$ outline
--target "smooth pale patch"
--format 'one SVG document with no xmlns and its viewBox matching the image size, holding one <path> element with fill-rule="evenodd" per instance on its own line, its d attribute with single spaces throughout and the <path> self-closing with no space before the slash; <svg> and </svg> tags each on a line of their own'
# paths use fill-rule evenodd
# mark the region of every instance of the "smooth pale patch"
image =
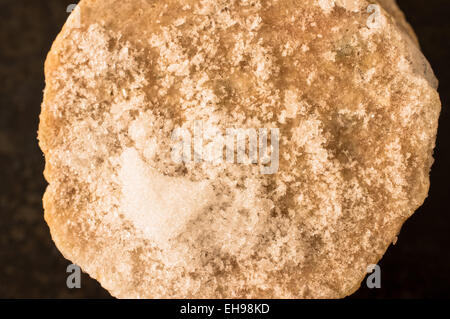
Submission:
<svg viewBox="0 0 450 319">
<path fill-rule="evenodd" d="M 208 182 L 193 182 L 187 179 L 178 177 L 170 177 L 163 175 L 146 164 L 134 148 L 127 148 L 121 155 L 121 162 L 122 166 L 119 173 L 119 179 L 122 184 L 122 192 L 121 211 L 147 238 L 156 242 L 162 248 L 167 247 L 169 241 L 180 233 L 184 225 L 207 205 L 212 196 L 212 190 Z"/>
<path fill-rule="evenodd" d="M 336 0 L 336 5 L 337 5 L 344 8 L 349 11 L 356 12 L 358 12 L 362 3 L 361 2 L 360 0 Z"/>
<path fill-rule="evenodd" d="M 323 11 L 327 14 L 331 12 L 335 6 L 336 5 L 344 8 L 349 11 L 358 12 L 361 2 L 360 0 L 318 0 L 317 4 L 318 4 Z"/>
</svg>

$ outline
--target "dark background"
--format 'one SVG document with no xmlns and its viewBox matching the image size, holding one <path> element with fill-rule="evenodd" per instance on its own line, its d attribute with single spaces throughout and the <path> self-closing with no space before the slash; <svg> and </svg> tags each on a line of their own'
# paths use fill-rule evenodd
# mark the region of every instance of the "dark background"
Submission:
<svg viewBox="0 0 450 319">
<path fill-rule="evenodd" d="M 66 285 L 66 267 L 71 263 L 63 258 L 52 242 L 47 225 L 44 221 L 41 198 L 46 186 L 42 175 L 44 160 L 36 139 L 41 100 L 44 86 L 43 63 L 53 41 L 68 16 L 66 9 L 69 4 L 78 2 L 73 0 L 0 0 L 0 253 L 0 298 L 106 298 L 111 296 L 95 281 L 83 273 L 81 289 L 68 289 Z M 381 289 L 368 289 L 365 284 L 351 298 L 450 298 L 450 212 L 448 202 L 450 195 L 448 186 L 450 168 L 449 131 L 450 71 L 449 66 L 450 0 L 397 0 L 416 32 L 424 53 L 430 62 L 440 82 L 440 93 L 443 105 L 434 164 L 431 175 L 431 190 L 425 203 L 405 224 L 396 245 L 390 247 L 380 263 L 382 276 Z"/>
</svg>

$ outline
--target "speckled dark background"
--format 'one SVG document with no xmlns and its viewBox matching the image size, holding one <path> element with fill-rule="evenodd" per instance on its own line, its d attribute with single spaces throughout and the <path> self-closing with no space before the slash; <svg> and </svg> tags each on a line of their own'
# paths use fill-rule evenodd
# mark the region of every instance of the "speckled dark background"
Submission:
<svg viewBox="0 0 450 319">
<path fill-rule="evenodd" d="M 107 298 L 111 296 L 95 281 L 83 273 L 81 289 L 67 289 L 66 284 L 66 267 L 71 263 L 62 257 L 51 240 L 48 228 L 44 221 L 41 198 L 46 186 L 42 175 L 44 160 L 36 139 L 36 134 L 44 85 L 43 64 L 51 44 L 67 18 L 66 7 L 77 0 L 0 0 L 0 212 L 0 298 Z M 396 245 L 390 248 L 380 263 L 382 274 L 382 288 L 371 290 L 364 286 L 350 298 L 450 298 L 450 217 L 449 200 L 450 161 L 449 138 L 450 121 L 448 107 L 450 99 L 449 41 L 450 29 L 450 0 L 397 0 L 419 37 L 424 53 L 431 63 L 440 82 L 440 92 L 443 105 L 434 165 L 432 169 L 430 194 L 425 203 L 404 226 Z"/>
</svg>

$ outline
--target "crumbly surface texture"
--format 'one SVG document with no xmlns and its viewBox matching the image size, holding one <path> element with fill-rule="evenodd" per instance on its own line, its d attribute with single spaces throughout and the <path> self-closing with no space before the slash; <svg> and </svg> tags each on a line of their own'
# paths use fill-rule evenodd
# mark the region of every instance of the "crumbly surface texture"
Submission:
<svg viewBox="0 0 450 319">
<path fill-rule="evenodd" d="M 45 64 L 46 83 L 38 139 L 46 159 L 45 176 L 49 184 L 44 197 L 45 218 L 58 249 L 116 297 L 137 298 L 337 298 L 346 296 L 358 289 L 370 264 L 376 264 L 397 236 L 403 223 L 423 203 L 429 189 L 429 175 L 441 104 L 436 90 L 437 82 L 411 30 L 394 1 L 338 0 L 202 0 L 82 0 L 56 39 Z M 174 144 L 171 132 L 180 127 L 190 131 L 200 122 L 203 126 L 205 147 L 228 128 L 279 128 L 279 169 L 273 174 L 261 174 L 259 165 L 209 161 L 176 163 L 170 154 Z M 367 9 L 374 3 L 379 5 L 379 14 Z"/>
</svg>

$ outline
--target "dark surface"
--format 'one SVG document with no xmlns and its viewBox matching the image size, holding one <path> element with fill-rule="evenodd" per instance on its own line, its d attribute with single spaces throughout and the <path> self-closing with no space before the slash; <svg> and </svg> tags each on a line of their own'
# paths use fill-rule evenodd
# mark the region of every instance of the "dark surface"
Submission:
<svg viewBox="0 0 450 319">
<path fill-rule="evenodd" d="M 104 298 L 110 295 L 94 280 L 83 274 L 81 289 L 67 289 L 66 284 L 66 267 L 71 263 L 63 258 L 52 242 L 47 225 L 44 221 L 41 198 L 47 184 L 42 175 L 44 160 L 36 139 L 36 134 L 44 84 L 43 63 L 53 41 L 67 17 L 66 6 L 77 1 L 55 0 L 0 0 L 0 195 L 0 298 Z M 424 205 L 406 222 L 395 246 L 391 246 L 380 263 L 382 275 L 381 289 L 368 289 L 365 284 L 350 298 L 421 298 L 450 297 L 450 211 L 448 203 L 450 196 L 448 184 L 450 172 L 449 128 L 450 120 L 447 106 L 450 99 L 450 69 L 448 65 L 450 24 L 450 0 L 398 0 L 399 4 L 418 35 L 425 55 L 429 60 L 440 82 L 440 93 L 443 104 L 434 165 L 432 170 L 430 194 Z"/>
</svg>

